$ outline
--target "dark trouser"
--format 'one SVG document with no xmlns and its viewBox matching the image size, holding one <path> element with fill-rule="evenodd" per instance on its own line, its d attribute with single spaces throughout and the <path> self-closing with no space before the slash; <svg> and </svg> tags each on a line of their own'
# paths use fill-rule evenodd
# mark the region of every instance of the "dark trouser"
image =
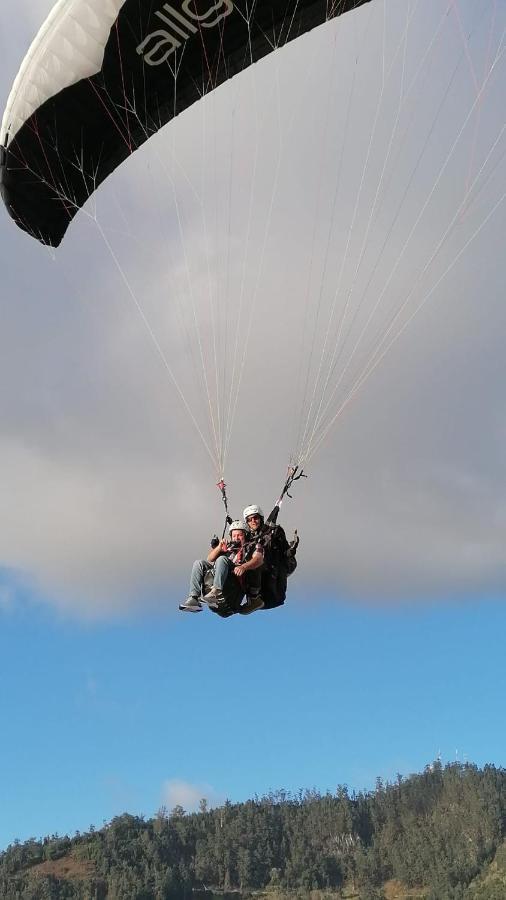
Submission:
<svg viewBox="0 0 506 900">
<path fill-rule="evenodd" d="M 244 578 L 245 591 L 248 599 L 252 599 L 261 594 L 262 567 L 252 570 L 248 570 L 245 575 Z"/>
<path fill-rule="evenodd" d="M 220 556 L 215 564 L 215 571 L 214 586 L 222 590 L 225 600 L 232 608 L 238 608 L 244 596 L 245 590 L 243 580 L 238 578 L 234 573 L 234 564 L 227 556 Z"/>
</svg>

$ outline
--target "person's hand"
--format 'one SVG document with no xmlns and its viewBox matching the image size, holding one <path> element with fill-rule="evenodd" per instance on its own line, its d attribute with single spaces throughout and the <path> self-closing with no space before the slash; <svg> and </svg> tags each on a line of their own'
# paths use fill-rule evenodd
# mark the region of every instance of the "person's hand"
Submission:
<svg viewBox="0 0 506 900">
<path fill-rule="evenodd" d="M 226 540 L 222 540 L 220 543 L 220 549 L 222 552 L 226 552 L 227 548 L 227 542 Z"/>
<path fill-rule="evenodd" d="M 239 578 L 243 576 L 247 570 L 246 570 L 244 565 L 239 565 L 234 568 L 234 572 L 235 576 Z"/>
</svg>

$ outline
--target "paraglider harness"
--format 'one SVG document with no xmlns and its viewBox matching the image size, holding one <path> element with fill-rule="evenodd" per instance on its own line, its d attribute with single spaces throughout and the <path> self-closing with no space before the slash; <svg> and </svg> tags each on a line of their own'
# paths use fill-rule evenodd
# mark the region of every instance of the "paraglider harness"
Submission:
<svg viewBox="0 0 506 900">
<path fill-rule="evenodd" d="M 261 532 L 261 538 L 264 543 L 265 560 L 262 572 L 262 597 L 265 609 L 271 609 L 283 605 L 286 599 L 287 579 L 295 570 L 297 566 L 296 554 L 300 540 L 296 530 L 292 541 L 288 542 L 284 529 L 276 523 L 285 496 L 292 498 L 289 492 L 294 482 L 306 476 L 298 466 L 290 466 L 284 486 L 279 499 L 267 518 Z"/>
<path fill-rule="evenodd" d="M 297 566 L 296 554 L 299 543 L 299 538 L 296 530 L 292 542 L 288 542 L 284 529 L 276 522 L 285 496 L 291 497 L 290 490 L 294 482 L 306 476 L 298 466 L 290 466 L 280 497 L 259 532 L 258 537 L 264 548 L 264 562 L 261 575 L 261 593 L 265 609 L 272 609 L 284 604 L 286 597 L 287 579 L 295 570 Z M 212 610 L 225 619 L 238 611 L 240 604 L 231 597 L 224 597 L 218 608 Z M 229 514 L 225 481 L 221 479 L 217 486 L 221 493 L 226 515 L 221 541 L 225 538 L 227 528 L 233 521 Z M 211 541 L 211 546 L 216 549 L 220 540 L 216 534 Z M 208 572 L 210 582 L 209 589 L 212 585 L 212 572 Z"/>
</svg>

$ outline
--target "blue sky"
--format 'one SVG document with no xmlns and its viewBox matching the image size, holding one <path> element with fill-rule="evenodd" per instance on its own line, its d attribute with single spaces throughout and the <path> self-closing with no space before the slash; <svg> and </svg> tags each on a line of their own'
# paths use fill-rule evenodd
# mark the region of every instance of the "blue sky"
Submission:
<svg viewBox="0 0 506 900">
<path fill-rule="evenodd" d="M 387 778 L 421 769 L 441 751 L 443 760 L 463 759 L 504 764 L 506 682 L 503 657 L 506 608 L 503 602 L 476 599 L 465 604 L 444 602 L 410 608 L 372 609 L 318 602 L 310 613 L 298 597 L 283 609 L 224 622 L 206 612 L 198 616 L 138 618 L 127 623 L 85 625 L 62 621 L 29 598 L 22 609 L 2 613 L 0 633 L 1 683 L 0 715 L 3 727 L 0 755 L 1 847 L 18 838 L 86 829 L 124 811 L 151 815 L 165 801 L 164 784 L 177 781 L 216 802 L 225 797 L 239 800 L 277 788 L 315 787 L 332 790 L 341 782 L 357 789 L 371 788 L 377 775 Z M 178 600 L 167 594 L 168 609 Z"/>
</svg>

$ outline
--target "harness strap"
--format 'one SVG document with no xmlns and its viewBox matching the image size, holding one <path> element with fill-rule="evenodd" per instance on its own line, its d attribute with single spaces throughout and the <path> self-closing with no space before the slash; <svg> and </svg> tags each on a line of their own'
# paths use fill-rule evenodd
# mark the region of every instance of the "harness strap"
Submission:
<svg viewBox="0 0 506 900">
<path fill-rule="evenodd" d="M 276 504 L 268 517 L 267 522 L 271 524 L 276 524 L 277 518 L 285 496 L 287 496 L 291 499 L 293 499 L 291 494 L 289 492 L 294 482 L 307 477 L 304 473 L 303 469 L 299 469 L 298 465 L 293 466 L 289 466 L 285 483 L 280 496 Z"/>
<path fill-rule="evenodd" d="M 229 514 L 228 505 L 228 500 L 226 490 L 226 484 L 222 478 L 217 484 L 218 489 L 220 490 L 225 508 L 226 515 L 225 522 L 222 534 L 222 540 L 224 539 L 227 527 L 227 525 L 231 524 L 233 520 L 231 518 Z"/>
</svg>

